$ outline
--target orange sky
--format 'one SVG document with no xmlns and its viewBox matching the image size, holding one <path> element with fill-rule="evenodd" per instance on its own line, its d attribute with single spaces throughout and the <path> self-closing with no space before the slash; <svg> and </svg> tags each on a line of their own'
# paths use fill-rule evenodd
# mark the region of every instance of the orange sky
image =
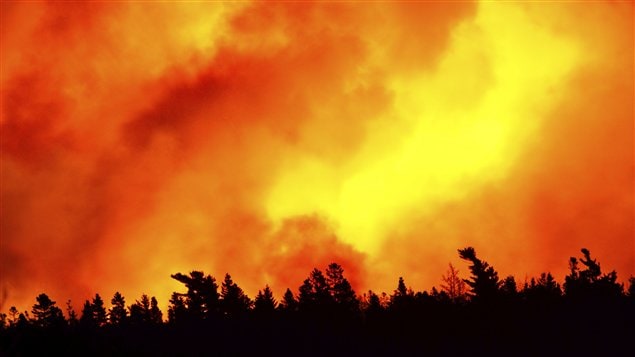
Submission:
<svg viewBox="0 0 635 357">
<path fill-rule="evenodd" d="M 331 261 L 340 262 L 357 290 L 392 291 L 400 274 L 417 291 L 438 285 L 449 261 L 466 273 L 455 249 L 471 245 L 504 276 L 511 273 L 520 281 L 548 270 L 563 280 L 569 258 L 587 246 L 606 270 L 617 269 L 621 281 L 635 273 L 633 143 L 633 5 L 629 2 L 346 2 L 324 3 L 296 2 L 263 3 L 187 2 L 1 3 L 1 183 L 0 310 L 16 304 L 28 310 L 38 292 L 46 292 L 59 303 L 72 299 L 76 308 L 96 291 L 109 299 L 117 289 L 131 302 L 147 292 L 166 304 L 170 292 L 183 288 L 168 275 L 198 269 L 221 278 L 227 271 L 252 296 L 268 282 L 279 297 L 285 287 L 297 288 L 313 266 L 323 268 Z"/>
</svg>

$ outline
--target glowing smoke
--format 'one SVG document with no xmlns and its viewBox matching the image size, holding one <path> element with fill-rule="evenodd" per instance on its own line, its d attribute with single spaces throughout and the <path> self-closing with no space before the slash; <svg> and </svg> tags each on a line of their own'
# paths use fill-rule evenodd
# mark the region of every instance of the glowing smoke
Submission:
<svg viewBox="0 0 635 357">
<path fill-rule="evenodd" d="M 633 98 L 632 5 L 625 3 L 602 4 L 446 3 L 277 3 L 235 4 L 11 3 L 2 3 L 2 218 L 0 262 L 3 287 L 9 291 L 8 304 L 28 304 L 42 290 L 62 301 L 68 296 L 78 302 L 97 291 L 107 296 L 118 290 L 133 299 L 145 291 L 166 302 L 169 292 L 179 288 L 168 275 L 200 268 L 218 277 L 228 271 L 250 293 L 270 282 L 279 294 L 284 287 L 296 288 L 311 268 L 338 260 L 357 287 L 390 290 L 400 274 L 419 290 L 436 284 L 448 261 L 456 259 L 456 248 L 471 244 L 501 271 L 522 276 L 550 269 L 562 277 L 568 257 L 585 245 L 610 269 L 615 268 L 623 275 L 633 273 Z"/>
</svg>

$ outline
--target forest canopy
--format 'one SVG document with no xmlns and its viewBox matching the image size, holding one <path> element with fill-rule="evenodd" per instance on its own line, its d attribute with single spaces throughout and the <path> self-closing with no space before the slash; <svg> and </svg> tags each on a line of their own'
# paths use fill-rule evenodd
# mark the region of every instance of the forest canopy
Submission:
<svg viewBox="0 0 635 357">
<path fill-rule="evenodd" d="M 569 259 L 569 273 L 561 284 L 548 272 L 520 283 L 512 275 L 501 279 L 493 266 L 478 257 L 473 247 L 458 249 L 459 257 L 469 265 L 469 276 L 461 279 L 458 269 L 451 264 L 441 278 L 440 288 L 433 287 L 430 291 L 413 291 L 400 276 L 392 293 L 356 292 L 345 276 L 345 269 L 337 263 L 330 263 L 325 270 L 313 269 L 295 292 L 289 288 L 277 298 L 267 284 L 251 299 L 228 273 L 221 282 L 201 271 L 174 274 L 170 277 L 183 284 L 183 289 L 172 294 L 166 314 L 161 311 L 156 297 L 144 295 L 128 305 L 124 296 L 117 291 L 111 298 L 109 308 L 99 294 L 84 302 L 79 315 L 68 300 L 64 311 L 45 293 L 38 295 L 31 311 L 20 312 L 14 306 L 0 316 L 0 351 L 9 355 L 57 351 L 75 354 L 92 353 L 109 354 L 132 353 L 203 353 L 210 348 L 203 340 L 191 340 L 191 336 L 232 342 L 219 348 L 222 354 L 241 354 L 277 350 L 282 354 L 330 352 L 335 355 L 350 353 L 390 354 L 389 351 L 420 352 L 419 340 L 425 341 L 425 351 L 434 354 L 452 354 L 475 353 L 503 354 L 510 348 L 541 354 L 599 351 L 612 351 L 609 341 L 632 335 L 635 307 L 635 278 L 630 277 L 628 288 L 618 282 L 616 271 L 603 272 L 598 262 L 587 249 L 581 249 L 582 257 Z M 592 338 L 593 344 L 582 344 L 585 338 Z M 316 339 L 330 342 L 324 345 L 316 345 Z"/>
</svg>

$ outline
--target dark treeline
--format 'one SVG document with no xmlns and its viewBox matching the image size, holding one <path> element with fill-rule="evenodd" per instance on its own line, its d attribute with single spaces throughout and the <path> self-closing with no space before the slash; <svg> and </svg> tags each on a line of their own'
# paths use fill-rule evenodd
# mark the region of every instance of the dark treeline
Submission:
<svg viewBox="0 0 635 357">
<path fill-rule="evenodd" d="M 478 258 L 474 248 L 459 249 L 459 257 L 469 263 L 470 278 L 461 279 L 453 266 L 443 275 L 440 289 L 416 292 L 409 288 L 403 278 L 399 278 L 394 291 L 389 294 L 370 291 L 359 295 L 353 290 L 340 265 L 332 262 L 325 271 L 314 269 L 295 292 L 290 289 L 277 298 L 267 285 L 251 300 L 227 273 L 221 283 L 203 272 L 177 273 L 170 276 L 184 285 L 183 291 L 172 293 L 167 312 L 162 312 L 155 297 L 142 296 L 131 304 L 117 291 L 112 298 L 108 309 L 99 293 L 84 303 L 78 315 L 68 301 L 62 309 L 44 293 L 37 296 L 31 312 L 20 312 L 12 306 L 8 314 L 0 314 L 0 355 L 299 355 L 381 355 L 390 356 L 408 353 L 416 355 L 522 355 L 603 355 L 632 354 L 635 316 L 635 278 L 631 277 L 627 289 L 617 281 L 617 272 L 602 273 L 598 262 L 584 248 L 580 259 L 572 257 L 569 262 L 569 273 L 561 285 L 549 272 L 519 284 L 512 276 L 501 278 L 492 266 Z"/>
</svg>

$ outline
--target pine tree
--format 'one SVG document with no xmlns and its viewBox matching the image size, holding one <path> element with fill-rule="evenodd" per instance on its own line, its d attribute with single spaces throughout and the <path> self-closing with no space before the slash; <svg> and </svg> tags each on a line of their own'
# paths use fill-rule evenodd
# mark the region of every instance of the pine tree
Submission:
<svg viewBox="0 0 635 357">
<path fill-rule="evenodd" d="M 246 314 L 252 304 L 251 300 L 245 295 L 243 291 L 237 284 L 233 282 L 230 275 L 227 273 L 221 287 L 221 297 L 220 304 L 222 311 L 225 316 L 232 317 L 240 316 Z"/>
<path fill-rule="evenodd" d="M 97 326 L 97 324 L 95 320 L 93 306 L 89 300 L 86 300 L 83 307 L 82 312 L 82 314 L 79 321 L 80 325 L 84 327 L 85 328 L 93 328 Z"/>
<path fill-rule="evenodd" d="M 333 306 L 334 301 L 330 291 L 329 286 L 324 275 L 318 268 L 312 270 L 308 278 L 303 283 L 299 289 L 299 295 L 298 302 L 300 311 L 309 312 L 313 313 L 328 310 Z"/>
<path fill-rule="evenodd" d="M 465 300 L 466 295 L 466 285 L 464 281 L 459 277 L 459 271 L 449 262 L 449 267 L 446 275 L 442 275 L 442 281 L 441 288 L 448 296 L 453 302 L 460 302 Z"/>
<path fill-rule="evenodd" d="M 171 275 L 172 278 L 184 284 L 188 290 L 186 294 L 179 294 L 185 297 L 184 302 L 187 309 L 187 315 L 189 320 L 195 321 L 212 318 L 219 313 L 219 303 L 218 286 L 215 279 L 209 275 L 205 276 L 202 271 L 192 271 L 189 276 L 179 273 Z"/>
<path fill-rule="evenodd" d="M 380 297 L 376 293 L 371 290 L 369 290 L 366 296 L 366 300 L 364 312 L 367 318 L 372 320 L 377 318 L 384 313 L 384 308 L 382 305 Z"/>
<path fill-rule="evenodd" d="M 584 257 L 579 260 L 585 266 L 585 270 L 580 270 L 578 266 L 578 260 L 574 257 L 570 257 L 570 274 L 565 279 L 564 288 L 566 296 L 570 298 L 596 299 L 617 298 L 623 294 L 623 286 L 617 282 L 617 274 L 614 270 L 607 274 L 602 274 L 600 265 L 596 260 L 591 258 L 589 249 L 584 248 L 580 249 Z"/>
<path fill-rule="evenodd" d="M 42 327 L 46 328 L 51 327 L 58 327 L 64 324 L 65 322 L 62 311 L 55 305 L 55 301 L 52 301 L 46 294 L 42 293 L 36 297 L 36 304 L 33 305 L 32 311 L 36 325 Z"/>
<path fill-rule="evenodd" d="M 181 323 L 187 320 L 187 308 L 185 302 L 184 297 L 174 291 L 169 301 L 170 305 L 168 309 L 168 321 L 173 324 L 176 323 Z"/>
<path fill-rule="evenodd" d="M 505 278 L 500 284 L 500 296 L 508 303 L 516 303 L 519 299 L 519 295 L 518 291 L 517 284 L 514 277 L 510 275 Z"/>
<path fill-rule="evenodd" d="M 29 318 L 28 313 L 26 310 L 24 313 L 20 313 L 17 319 L 16 326 L 20 329 L 24 329 L 28 328 L 29 324 Z"/>
<path fill-rule="evenodd" d="M 112 325 L 121 325 L 125 324 L 128 317 L 128 315 L 125 304 L 125 300 L 123 296 L 118 292 L 116 292 L 111 300 L 112 307 L 109 311 L 108 315 L 109 321 Z"/>
<path fill-rule="evenodd" d="M 502 293 L 509 295 L 514 295 L 518 293 L 517 284 L 514 277 L 510 275 L 511 276 L 508 276 L 502 281 L 500 289 Z"/>
<path fill-rule="evenodd" d="M 161 311 L 158 306 L 158 301 L 153 295 L 150 300 L 149 321 L 152 324 L 161 324 L 163 321 L 163 315 Z"/>
<path fill-rule="evenodd" d="M 276 300 L 274 299 L 273 294 L 269 286 L 267 284 L 263 290 L 259 290 L 254 302 L 254 312 L 259 315 L 267 317 L 272 316 L 275 311 L 277 304 Z"/>
<path fill-rule="evenodd" d="M 405 281 L 403 277 L 399 277 L 397 289 L 393 293 L 390 300 L 390 309 L 396 311 L 405 311 L 411 308 L 414 301 L 414 295 L 413 291 L 406 286 Z"/>
<path fill-rule="evenodd" d="M 537 285 L 543 288 L 547 294 L 551 295 L 555 297 L 560 297 L 562 293 L 560 286 L 551 274 L 552 273 L 542 273 L 538 280 Z"/>
<path fill-rule="evenodd" d="M 399 277 L 398 282 L 398 286 L 396 290 L 394 291 L 394 295 L 397 296 L 404 297 L 408 295 L 408 290 L 406 286 L 405 281 L 403 277 Z"/>
<path fill-rule="evenodd" d="M 569 262 L 569 269 L 570 273 L 565 277 L 564 290 L 565 294 L 569 297 L 579 295 L 582 288 L 583 282 L 580 277 L 578 263 L 577 258 L 573 257 L 570 257 Z"/>
<path fill-rule="evenodd" d="M 130 319 L 131 323 L 136 325 L 149 324 L 151 321 L 151 302 L 149 297 L 145 294 L 141 295 L 141 300 L 137 300 L 129 307 L 130 313 Z"/>
<path fill-rule="evenodd" d="M 104 306 L 104 302 L 100 295 L 97 293 L 93 299 L 92 306 L 92 310 L 95 322 L 97 326 L 101 326 L 105 325 L 107 321 L 107 317 L 106 310 Z"/>
<path fill-rule="evenodd" d="M 555 302 L 563 295 L 559 285 L 550 273 L 541 273 L 541 274 L 537 281 L 535 278 L 531 278 L 530 283 L 525 285 L 521 293 L 527 301 L 537 304 L 550 304 Z"/>
<path fill-rule="evenodd" d="M 19 312 L 17 308 L 15 306 L 11 306 L 9 310 L 9 325 L 11 326 L 15 325 L 18 321 Z"/>
<path fill-rule="evenodd" d="M 68 322 L 69 326 L 76 326 L 79 322 L 77 315 L 73 307 L 72 306 L 70 298 L 66 303 L 66 309 L 68 317 Z"/>
<path fill-rule="evenodd" d="M 477 258 L 474 248 L 470 247 L 458 250 L 460 258 L 471 262 L 472 264 L 469 268 L 471 272 L 471 278 L 468 280 L 464 280 L 471 289 L 471 296 L 475 301 L 484 302 L 493 302 L 499 295 L 499 289 L 501 284 L 498 277 L 498 273 L 488 263 Z"/>
<path fill-rule="evenodd" d="M 287 288 L 283 296 L 283 298 L 278 307 L 278 309 L 287 313 L 290 313 L 297 312 L 298 308 L 298 302 L 295 297 L 292 291 L 288 288 Z"/>
<path fill-rule="evenodd" d="M 326 270 L 326 280 L 329 290 L 334 302 L 338 308 L 339 312 L 344 313 L 348 312 L 353 314 L 359 310 L 359 301 L 350 283 L 343 275 L 344 270 L 338 263 L 331 263 Z"/>
</svg>

